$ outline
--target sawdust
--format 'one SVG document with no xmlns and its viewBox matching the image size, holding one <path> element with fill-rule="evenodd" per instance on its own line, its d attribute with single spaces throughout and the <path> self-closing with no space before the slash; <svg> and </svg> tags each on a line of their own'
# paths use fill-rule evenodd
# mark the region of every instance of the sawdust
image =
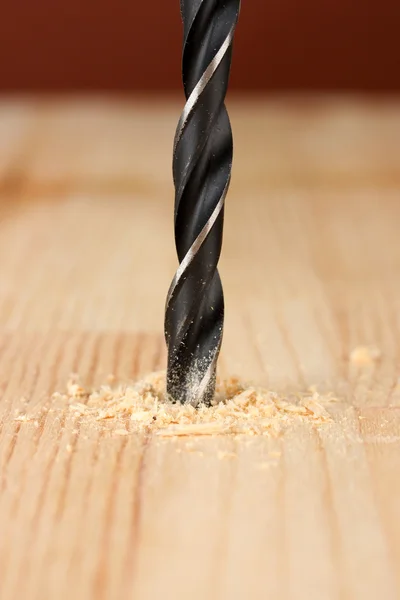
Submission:
<svg viewBox="0 0 400 600">
<path fill-rule="evenodd" d="M 34 420 L 33 417 L 31 417 L 26 414 L 22 414 L 15 417 L 14 416 L 14 421 L 19 422 L 30 422 Z"/>
<path fill-rule="evenodd" d="M 122 436 L 129 435 L 129 431 L 125 429 L 116 429 L 113 434 Z"/>
<path fill-rule="evenodd" d="M 74 374 L 67 385 L 65 394 L 53 394 L 53 401 L 61 400 L 66 403 L 71 414 L 83 423 L 108 424 L 115 422 L 114 434 L 122 436 L 137 432 L 153 434 L 163 437 L 230 435 L 244 435 L 249 436 L 264 435 L 277 436 L 296 419 L 319 425 L 332 421 L 331 417 L 324 405 L 336 400 L 331 395 L 321 396 L 314 390 L 300 394 L 283 396 L 273 391 L 246 385 L 234 378 L 218 382 L 213 405 L 195 408 L 190 405 L 175 404 L 166 400 L 165 385 L 165 372 L 157 372 L 132 385 L 121 385 L 113 387 L 108 384 L 95 388 L 85 387 Z M 121 430 L 121 420 L 125 428 Z"/>
<path fill-rule="evenodd" d="M 350 354 L 350 362 L 356 365 L 361 367 L 366 366 L 371 366 L 375 364 L 381 357 L 381 352 L 379 348 L 375 346 L 356 346 Z"/>
</svg>

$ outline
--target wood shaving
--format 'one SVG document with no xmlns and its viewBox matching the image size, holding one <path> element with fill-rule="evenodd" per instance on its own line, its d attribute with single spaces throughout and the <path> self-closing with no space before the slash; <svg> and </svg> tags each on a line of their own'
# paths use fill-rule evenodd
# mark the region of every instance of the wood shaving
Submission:
<svg viewBox="0 0 400 600">
<path fill-rule="evenodd" d="M 14 421 L 21 422 L 29 422 L 33 420 L 33 418 L 28 416 L 27 414 L 21 414 L 23 415 L 16 416 L 14 419 Z"/>
<path fill-rule="evenodd" d="M 112 432 L 116 435 L 124 436 L 129 435 L 129 432 L 125 429 L 117 429 Z"/>
<path fill-rule="evenodd" d="M 90 392 L 79 384 L 79 378 L 77 374 L 72 374 L 70 379 L 67 385 L 67 392 L 70 397 L 75 398 L 83 398 L 89 395 Z"/>
<path fill-rule="evenodd" d="M 311 412 L 314 417 L 318 417 L 329 420 L 330 416 L 328 412 L 324 407 L 315 397 L 315 394 L 311 399 L 305 398 L 307 399 L 302 400 L 302 406 L 309 412 Z"/>
<path fill-rule="evenodd" d="M 326 423 L 332 420 L 323 403 L 330 403 L 330 396 L 321 396 L 313 390 L 289 398 L 272 391 L 251 386 L 247 386 L 236 378 L 218 382 L 213 406 L 200 405 L 197 409 L 190 405 L 173 404 L 166 399 L 165 386 L 165 372 L 157 372 L 132 385 L 123 385 L 112 387 L 107 384 L 94 389 L 85 388 L 79 381 L 76 376 L 68 382 L 66 396 L 70 411 L 83 422 L 90 423 L 115 422 L 116 427 L 129 420 L 132 425 L 128 428 L 133 432 L 153 433 L 162 437 L 172 438 L 184 436 L 240 435 L 252 436 L 261 435 L 278 436 L 294 419 L 307 421 L 316 425 Z M 127 435 L 128 431 L 124 429 L 114 429 L 115 435 Z M 84 399 L 84 403 L 75 401 L 77 398 Z"/>
<path fill-rule="evenodd" d="M 359 346 L 354 348 L 350 354 L 350 362 L 358 366 L 370 366 L 372 365 L 381 358 L 381 353 L 380 349 L 375 346 Z"/>
</svg>

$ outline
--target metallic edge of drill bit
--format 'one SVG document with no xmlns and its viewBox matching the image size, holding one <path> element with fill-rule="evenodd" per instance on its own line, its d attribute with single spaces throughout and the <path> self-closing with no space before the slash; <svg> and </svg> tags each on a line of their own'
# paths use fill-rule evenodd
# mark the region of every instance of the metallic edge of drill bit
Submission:
<svg viewBox="0 0 400 600">
<path fill-rule="evenodd" d="M 211 402 L 214 393 L 216 365 L 221 345 L 224 309 L 222 288 L 217 269 L 217 265 L 221 248 L 224 201 L 229 187 L 232 158 L 232 135 L 228 116 L 224 104 L 230 70 L 232 42 L 240 8 L 240 0 L 181 0 L 181 9 L 184 26 L 183 79 L 187 101 L 178 123 L 173 146 L 173 165 L 175 189 L 175 240 L 180 264 L 169 289 L 166 302 L 165 331 L 168 349 L 167 393 L 172 400 L 195 405 Z"/>
</svg>

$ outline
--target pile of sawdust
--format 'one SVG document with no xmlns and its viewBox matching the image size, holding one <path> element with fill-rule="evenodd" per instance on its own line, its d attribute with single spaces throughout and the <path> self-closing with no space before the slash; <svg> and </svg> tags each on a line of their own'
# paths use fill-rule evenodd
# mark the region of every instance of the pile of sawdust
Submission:
<svg viewBox="0 0 400 600">
<path fill-rule="evenodd" d="M 165 387 L 165 372 L 156 372 L 133 385 L 122 385 L 114 387 L 106 385 L 93 389 L 84 387 L 75 375 L 68 383 L 66 393 L 53 395 L 53 400 L 60 399 L 66 402 L 72 414 L 81 420 L 98 422 L 114 420 L 120 422 L 122 418 L 126 424 L 126 429 L 116 429 L 114 433 L 121 435 L 137 432 L 145 432 L 165 436 L 233 434 L 260 435 L 278 435 L 284 427 L 295 419 L 301 419 L 316 424 L 321 424 L 331 421 L 331 417 L 323 405 L 334 400 L 331 396 L 321 396 L 313 390 L 290 398 L 281 396 L 274 392 L 259 388 L 245 386 L 238 379 L 233 378 L 218 383 L 215 400 L 211 407 L 203 406 L 196 408 L 190 405 L 174 404 L 166 400 Z"/>
</svg>

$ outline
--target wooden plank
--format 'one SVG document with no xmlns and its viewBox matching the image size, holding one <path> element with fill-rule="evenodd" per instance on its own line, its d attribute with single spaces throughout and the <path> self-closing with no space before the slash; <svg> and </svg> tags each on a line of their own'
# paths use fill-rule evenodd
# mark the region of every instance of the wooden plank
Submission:
<svg viewBox="0 0 400 600">
<path fill-rule="evenodd" d="M 313 387 L 334 394 L 339 402 L 328 406 L 334 421 L 317 427 L 300 420 L 279 437 L 241 438 L 218 436 L 176 440 L 138 434 L 116 436 L 111 426 L 80 421 L 66 406 L 39 413 L 54 391 L 63 392 L 71 372 L 78 372 L 88 386 L 105 384 L 109 373 L 126 382 L 165 366 L 165 346 L 162 333 L 165 295 L 176 265 L 172 236 L 172 187 L 170 179 L 170 143 L 179 106 L 170 100 L 165 105 L 91 100 L 0 104 L 0 130 L 6 132 L 0 150 L 0 174 L 3 184 L 18 167 L 23 176 L 18 186 L 0 185 L 0 595 L 2 599 L 132 598 L 146 600 L 161 598 L 278 598 L 284 600 L 399 598 L 400 540 L 397 473 L 400 467 L 399 373 L 400 255 L 398 240 L 400 169 L 400 106 L 394 102 L 365 104 L 337 99 L 322 101 L 236 101 L 232 106 L 236 145 L 235 174 L 227 208 L 225 241 L 221 267 L 227 310 L 220 374 L 235 374 L 282 393 Z M 27 410 L 39 417 L 27 422 L 14 419 Z"/>
</svg>

